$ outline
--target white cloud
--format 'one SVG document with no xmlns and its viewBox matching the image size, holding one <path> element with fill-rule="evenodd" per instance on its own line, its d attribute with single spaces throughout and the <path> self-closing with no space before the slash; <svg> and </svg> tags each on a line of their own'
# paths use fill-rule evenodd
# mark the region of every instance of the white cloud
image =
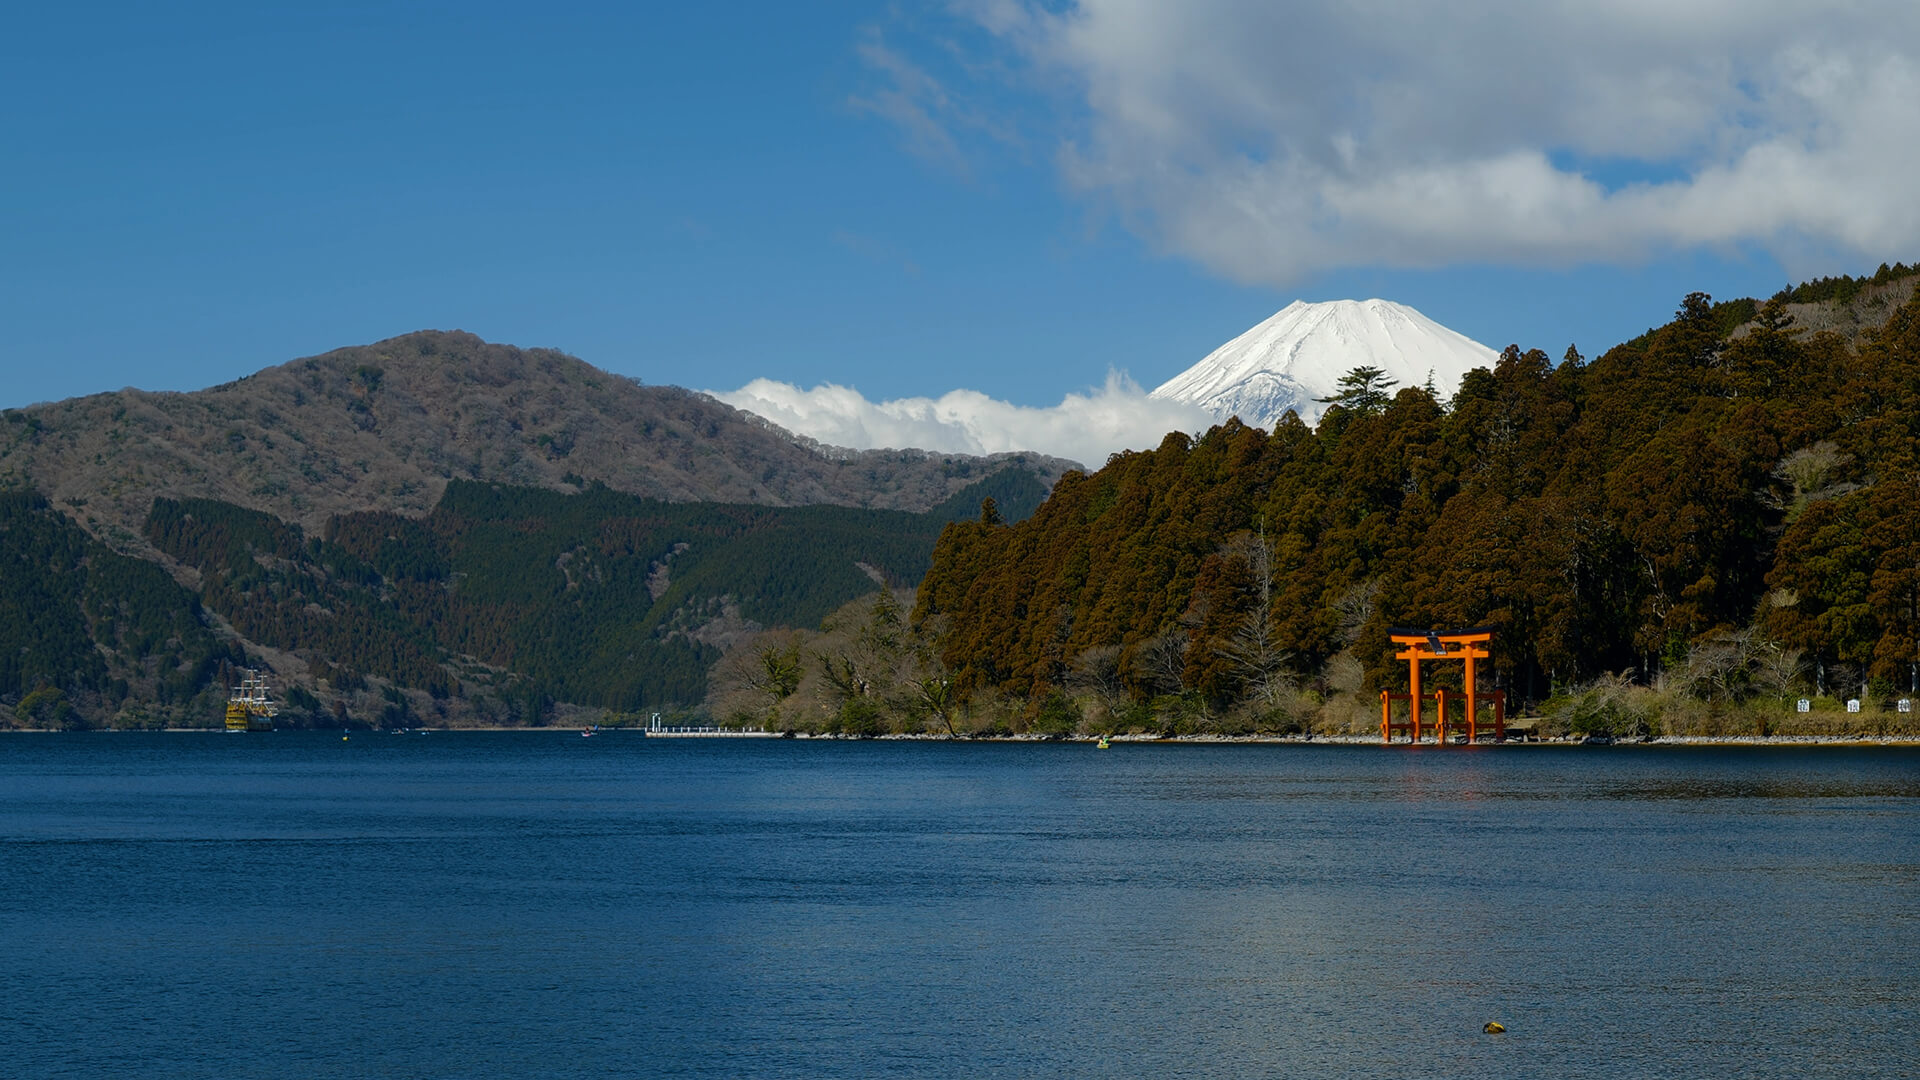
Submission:
<svg viewBox="0 0 1920 1080">
<path fill-rule="evenodd" d="M 894 26 L 912 43 L 904 46 L 890 42 L 881 26 L 865 26 L 853 49 L 863 68 L 863 89 L 845 99 L 849 108 L 875 116 L 896 129 L 904 148 L 915 156 L 962 179 L 972 180 L 978 143 L 1018 148 L 1020 140 L 1014 124 L 958 90 L 960 86 L 976 87 L 998 79 L 1000 68 L 967 66 L 968 49 L 947 33 L 967 29 L 975 39 L 983 35 L 966 20 L 938 19 L 940 33 L 916 33 L 896 17 Z"/>
<path fill-rule="evenodd" d="M 1035 89 L 1067 99 L 1054 132 L 1062 174 L 1071 187 L 1112 207 L 1128 226 L 1162 247 L 1241 281 L 1285 285 L 1316 271 L 1345 266 L 1542 265 L 1633 260 L 1684 248 L 1758 246 L 1782 253 L 1833 248 L 1870 261 L 1912 258 L 1920 248 L 1920 202 L 1910 194 L 1920 161 L 1920 9 L 1912 0 L 1859 0 L 1839 6 L 1788 0 L 1625 0 L 1599 5 L 1483 0 L 1433 4 L 1378 0 L 1071 0 L 973 0 L 960 6 L 1007 51 L 1022 58 Z"/>
<path fill-rule="evenodd" d="M 910 153 L 964 175 L 968 164 L 949 126 L 956 120 L 957 104 L 939 80 L 898 50 L 888 46 L 878 28 L 868 28 L 856 50 L 865 64 L 880 76 L 880 83 L 870 93 L 853 95 L 847 100 L 850 107 L 873 114 L 891 123 L 902 133 Z"/>
<path fill-rule="evenodd" d="M 1198 407 L 1151 398 L 1123 374 L 1110 373 L 1104 387 L 1081 394 L 1067 394 L 1058 406 L 1040 408 L 1014 405 L 972 390 L 955 390 L 936 398 L 919 397 L 872 403 L 854 388 L 828 384 L 806 390 L 787 383 L 760 378 L 733 392 L 708 391 L 711 396 L 826 444 L 859 449 L 912 447 L 940 451 L 979 454 L 1029 450 L 1073 460 L 1097 468 L 1115 451 L 1154 448 L 1171 431 L 1203 432 L 1217 421 Z"/>
</svg>

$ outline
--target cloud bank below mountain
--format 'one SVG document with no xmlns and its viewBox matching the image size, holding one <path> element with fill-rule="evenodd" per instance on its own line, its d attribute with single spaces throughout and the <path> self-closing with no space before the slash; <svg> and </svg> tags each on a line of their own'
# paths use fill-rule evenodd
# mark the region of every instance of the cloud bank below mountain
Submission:
<svg viewBox="0 0 1920 1080">
<path fill-rule="evenodd" d="M 757 379 L 735 391 L 707 391 L 712 397 L 823 443 L 855 449 L 909 448 L 971 454 L 1034 451 L 1099 467 L 1112 453 L 1156 447 L 1169 431 L 1201 432 L 1217 422 L 1209 412 L 1191 404 L 1152 398 L 1126 375 L 1113 371 L 1101 388 L 1066 395 L 1058 405 L 1047 407 L 1020 406 L 971 390 L 954 390 L 937 398 L 919 397 L 873 402 L 851 387 L 825 383 L 810 389 L 768 379 Z"/>
</svg>

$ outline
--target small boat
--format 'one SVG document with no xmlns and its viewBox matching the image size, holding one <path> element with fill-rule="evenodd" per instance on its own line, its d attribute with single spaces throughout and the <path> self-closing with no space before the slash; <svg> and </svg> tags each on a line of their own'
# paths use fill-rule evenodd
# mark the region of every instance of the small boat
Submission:
<svg viewBox="0 0 1920 1080">
<path fill-rule="evenodd" d="M 580 733 L 582 737 L 591 737 L 598 732 L 599 726 L 596 724 L 582 730 Z"/>
<path fill-rule="evenodd" d="M 1103 734 L 1096 743 L 1096 749 L 1110 749 L 1110 743 L 1107 736 Z"/>
</svg>

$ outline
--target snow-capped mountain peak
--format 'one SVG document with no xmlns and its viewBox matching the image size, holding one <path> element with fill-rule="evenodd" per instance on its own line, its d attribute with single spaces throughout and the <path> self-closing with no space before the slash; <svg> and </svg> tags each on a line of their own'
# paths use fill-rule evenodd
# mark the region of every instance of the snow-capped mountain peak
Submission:
<svg viewBox="0 0 1920 1080">
<path fill-rule="evenodd" d="M 1431 383 L 1442 397 L 1452 395 L 1465 372 L 1477 367 L 1492 367 L 1498 355 L 1491 349 L 1437 323 L 1408 306 L 1380 299 L 1310 303 L 1298 300 L 1213 352 L 1200 362 L 1152 391 L 1152 397 L 1196 404 L 1223 419 L 1236 415 L 1248 424 L 1270 428 L 1290 409 L 1311 424 L 1327 407 L 1316 399 L 1333 396 L 1340 378 L 1358 366 L 1377 367 L 1400 388 Z"/>
</svg>

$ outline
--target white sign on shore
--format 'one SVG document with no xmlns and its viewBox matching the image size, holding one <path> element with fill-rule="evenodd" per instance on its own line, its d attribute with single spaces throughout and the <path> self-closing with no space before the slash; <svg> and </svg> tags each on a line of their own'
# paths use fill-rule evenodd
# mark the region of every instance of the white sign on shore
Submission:
<svg viewBox="0 0 1920 1080">
<path fill-rule="evenodd" d="M 1810 699 L 1802 698 L 1797 701 L 1797 711 L 1800 713 L 1810 713 L 1811 705 Z"/>
<path fill-rule="evenodd" d="M 1911 713 L 1913 704 L 1911 699 L 1907 698 L 1898 699 L 1897 706 L 1898 713 Z"/>
<path fill-rule="evenodd" d="M 1860 710 L 1860 701 L 1857 699 L 1849 699 L 1847 703 L 1847 711 L 1850 713 L 1858 713 Z"/>
</svg>

